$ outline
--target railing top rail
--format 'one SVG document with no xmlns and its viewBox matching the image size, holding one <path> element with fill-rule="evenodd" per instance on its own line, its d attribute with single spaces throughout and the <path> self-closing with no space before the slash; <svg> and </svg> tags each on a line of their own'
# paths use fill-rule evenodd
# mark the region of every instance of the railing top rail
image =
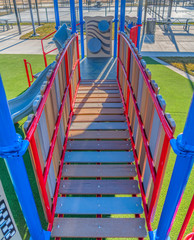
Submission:
<svg viewBox="0 0 194 240">
<path fill-rule="evenodd" d="M 149 90 L 151 97 L 153 101 L 159 117 L 162 124 L 167 135 L 169 139 L 172 139 L 173 137 L 173 129 L 172 131 L 171 127 L 165 117 L 165 115 L 158 101 L 157 100 L 156 95 L 153 90 L 151 86 L 147 75 L 144 68 L 143 67 L 140 62 L 137 55 L 134 50 L 129 41 L 123 33 L 119 32 L 119 35 L 124 39 L 131 51 L 139 68 L 142 75 Z"/>
<path fill-rule="evenodd" d="M 47 86 L 40 104 L 38 108 L 34 118 L 31 125 L 28 130 L 26 134 L 26 140 L 30 141 L 30 140 L 33 135 L 35 131 L 40 118 L 44 107 L 50 91 L 59 68 L 64 57 L 67 51 L 67 50 L 73 41 L 77 36 L 77 34 L 74 34 L 69 41 L 65 47 L 60 57 L 58 62 L 57 63 L 53 73 Z"/>
</svg>

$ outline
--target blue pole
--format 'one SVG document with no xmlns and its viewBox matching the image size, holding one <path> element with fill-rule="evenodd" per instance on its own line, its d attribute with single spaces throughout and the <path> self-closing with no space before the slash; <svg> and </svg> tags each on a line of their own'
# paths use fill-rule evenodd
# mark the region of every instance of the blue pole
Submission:
<svg viewBox="0 0 194 240">
<path fill-rule="evenodd" d="M 58 5 L 58 0 L 54 0 L 54 5 L 55 19 L 56 24 L 55 29 L 58 30 L 60 26 L 59 10 Z"/>
<path fill-rule="evenodd" d="M 138 18 L 137 23 L 138 25 L 142 25 L 142 12 L 143 4 L 143 0 L 139 0 L 138 13 Z M 139 26 L 138 29 L 137 43 L 137 47 L 139 51 L 140 49 L 140 42 L 141 30 L 141 26 Z"/>
<path fill-rule="evenodd" d="M 124 32 L 125 26 L 125 8 L 126 0 L 121 0 L 121 4 L 120 15 L 120 31 L 123 32 Z"/>
<path fill-rule="evenodd" d="M 79 8 L 80 22 L 80 31 L 81 45 L 81 59 L 83 59 L 85 55 L 84 54 L 84 35 L 83 26 L 84 24 L 83 15 L 82 0 L 79 0 Z"/>
<path fill-rule="evenodd" d="M 193 126 L 194 120 L 194 94 L 193 97 L 188 115 L 183 133 L 178 136 L 176 140 L 174 139 L 171 140 L 171 144 L 173 149 L 177 155 L 176 161 L 174 167 L 166 198 L 160 219 L 158 227 L 153 238 L 153 239 L 158 240 L 165 240 L 167 239 L 174 221 L 186 185 L 188 181 L 189 176 L 193 166 L 194 160 L 194 124 Z"/>
<path fill-rule="evenodd" d="M 115 23 L 114 28 L 114 58 L 116 58 L 117 54 L 117 35 L 118 21 L 118 9 L 119 1 L 117 0 L 115 0 L 115 14 L 114 25 Z"/>
<path fill-rule="evenodd" d="M 75 1 L 74 0 L 70 0 L 70 5 L 71 19 L 72 30 L 72 34 L 76 33 L 76 21 L 75 6 Z"/>
<path fill-rule="evenodd" d="M 10 114 L 6 97 L 1 77 L 0 75 L 0 97 L 1 95 L 0 105 L 0 156 L 5 159 L 12 181 L 13 185 L 25 218 L 32 240 L 43 240 L 50 239 L 50 232 L 47 232 L 42 229 L 38 214 L 34 200 L 30 185 L 23 160 L 22 156 L 26 152 L 29 142 L 22 139 L 20 135 L 16 133 Z"/>
</svg>

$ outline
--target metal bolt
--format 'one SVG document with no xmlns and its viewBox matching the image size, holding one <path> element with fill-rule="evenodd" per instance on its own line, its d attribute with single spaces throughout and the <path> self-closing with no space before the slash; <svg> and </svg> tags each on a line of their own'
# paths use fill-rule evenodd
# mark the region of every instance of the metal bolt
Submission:
<svg viewBox="0 0 194 240">
<path fill-rule="evenodd" d="M 143 227 L 139 226 L 139 230 L 140 229 Z"/>
<path fill-rule="evenodd" d="M 57 228 L 60 228 L 60 225 L 57 225 Z"/>
<path fill-rule="evenodd" d="M 98 185 L 98 188 L 100 188 L 100 185 Z"/>
<path fill-rule="evenodd" d="M 63 188 L 65 188 L 65 185 L 63 185 Z"/>
<path fill-rule="evenodd" d="M 100 225 L 98 227 L 99 229 L 102 228 Z"/>
</svg>

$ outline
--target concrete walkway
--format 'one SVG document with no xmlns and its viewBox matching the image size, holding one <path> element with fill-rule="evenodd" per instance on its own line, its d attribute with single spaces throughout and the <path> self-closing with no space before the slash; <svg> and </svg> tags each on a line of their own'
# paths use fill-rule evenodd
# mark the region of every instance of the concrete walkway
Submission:
<svg viewBox="0 0 194 240">
<path fill-rule="evenodd" d="M 22 40 L 20 39 L 20 35 L 18 34 L 18 30 L 16 25 L 14 25 L 12 29 L 8 31 L 2 32 L 0 32 L 0 54 L 42 54 L 41 40 Z M 45 40 L 44 43 L 45 51 L 48 51 L 54 48 L 55 48 L 55 46 L 54 42 L 50 39 L 49 40 Z M 22 31 L 22 35 L 32 30 L 32 26 L 28 25 L 22 25 L 21 27 Z M 57 54 L 57 50 L 56 52 L 53 52 L 53 54 Z"/>
</svg>

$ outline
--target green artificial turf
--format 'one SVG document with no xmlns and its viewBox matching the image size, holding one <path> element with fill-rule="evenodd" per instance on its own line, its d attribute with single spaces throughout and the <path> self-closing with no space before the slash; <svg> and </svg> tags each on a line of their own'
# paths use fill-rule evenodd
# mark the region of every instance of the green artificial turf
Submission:
<svg viewBox="0 0 194 240">
<path fill-rule="evenodd" d="M 193 92 L 194 83 L 191 82 L 187 79 L 178 74 L 150 58 L 144 57 L 147 63 L 147 67 L 151 70 L 152 74 L 152 79 L 154 79 L 157 83 L 160 88 L 160 93 L 163 97 L 167 104 L 166 108 L 166 112 L 169 112 L 176 123 L 175 137 L 183 131 L 191 100 Z M 193 193 L 194 171 L 192 171 L 181 202 L 179 210 L 170 234 L 171 239 L 176 239 L 181 227 L 185 216 L 192 198 Z M 160 215 L 163 205 L 169 183 L 170 179 L 173 169 L 176 157 L 172 150 L 171 150 L 167 166 L 160 198 L 158 204 L 158 206 L 155 219 L 153 223 L 153 229 L 156 229 L 157 227 Z M 194 220 L 194 216 L 192 216 L 186 232 L 188 233 L 192 231 Z"/>
<path fill-rule="evenodd" d="M 145 58 L 148 67 L 152 73 L 152 77 L 158 84 L 160 88 L 160 93 L 167 103 L 166 112 L 169 112 L 174 119 L 177 125 L 175 135 L 176 136 L 183 131 L 184 125 L 188 111 L 193 91 L 193 83 L 171 70 L 149 58 Z M 44 67 L 43 57 L 40 55 L 0 55 L 0 70 L 8 99 L 15 97 L 25 90 L 28 87 L 23 62 L 23 58 L 25 58 L 32 63 L 32 68 L 35 73 L 42 70 Z M 0 158 L 0 178 L 3 184 L 5 191 L 7 197 L 20 233 L 23 239 L 29 239 L 29 234 L 21 211 L 10 180 L 4 161 Z M 192 185 L 194 178 L 194 173 L 192 172 L 183 197 L 171 234 L 170 233 L 171 239 L 176 239 L 185 216 L 192 197 L 193 191 Z M 152 225 L 155 230 L 157 227 L 161 210 L 162 209 L 166 193 L 175 161 L 176 155 L 171 151 L 164 179 L 164 183 L 162 189 L 156 213 L 155 219 Z M 44 218 L 37 187 L 35 183 L 35 179 L 32 168 L 28 152 L 24 156 L 24 160 L 31 184 L 41 221 L 45 230 L 46 228 L 46 222 Z M 15 126 L 18 133 L 19 132 L 23 135 L 22 127 L 24 120 Z M 192 224 L 194 220 L 193 216 L 187 229 L 187 233 L 191 232 L 192 228 Z M 51 62 L 54 58 L 53 56 L 49 56 Z"/>
<path fill-rule="evenodd" d="M 15 97 L 22 93 L 22 92 L 28 88 L 28 84 L 23 60 L 24 59 L 31 63 L 32 67 L 33 74 L 35 74 L 41 71 L 45 68 L 44 64 L 44 60 L 42 55 L 34 55 L 22 54 L 20 55 L 16 54 L 12 55 L 8 54 L 0 54 L 0 74 L 1 74 L 5 89 L 7 96 L 8 100 Z M 48 64 L 55 60 L 55 55 L 47 55 Z"/>
</svg>

